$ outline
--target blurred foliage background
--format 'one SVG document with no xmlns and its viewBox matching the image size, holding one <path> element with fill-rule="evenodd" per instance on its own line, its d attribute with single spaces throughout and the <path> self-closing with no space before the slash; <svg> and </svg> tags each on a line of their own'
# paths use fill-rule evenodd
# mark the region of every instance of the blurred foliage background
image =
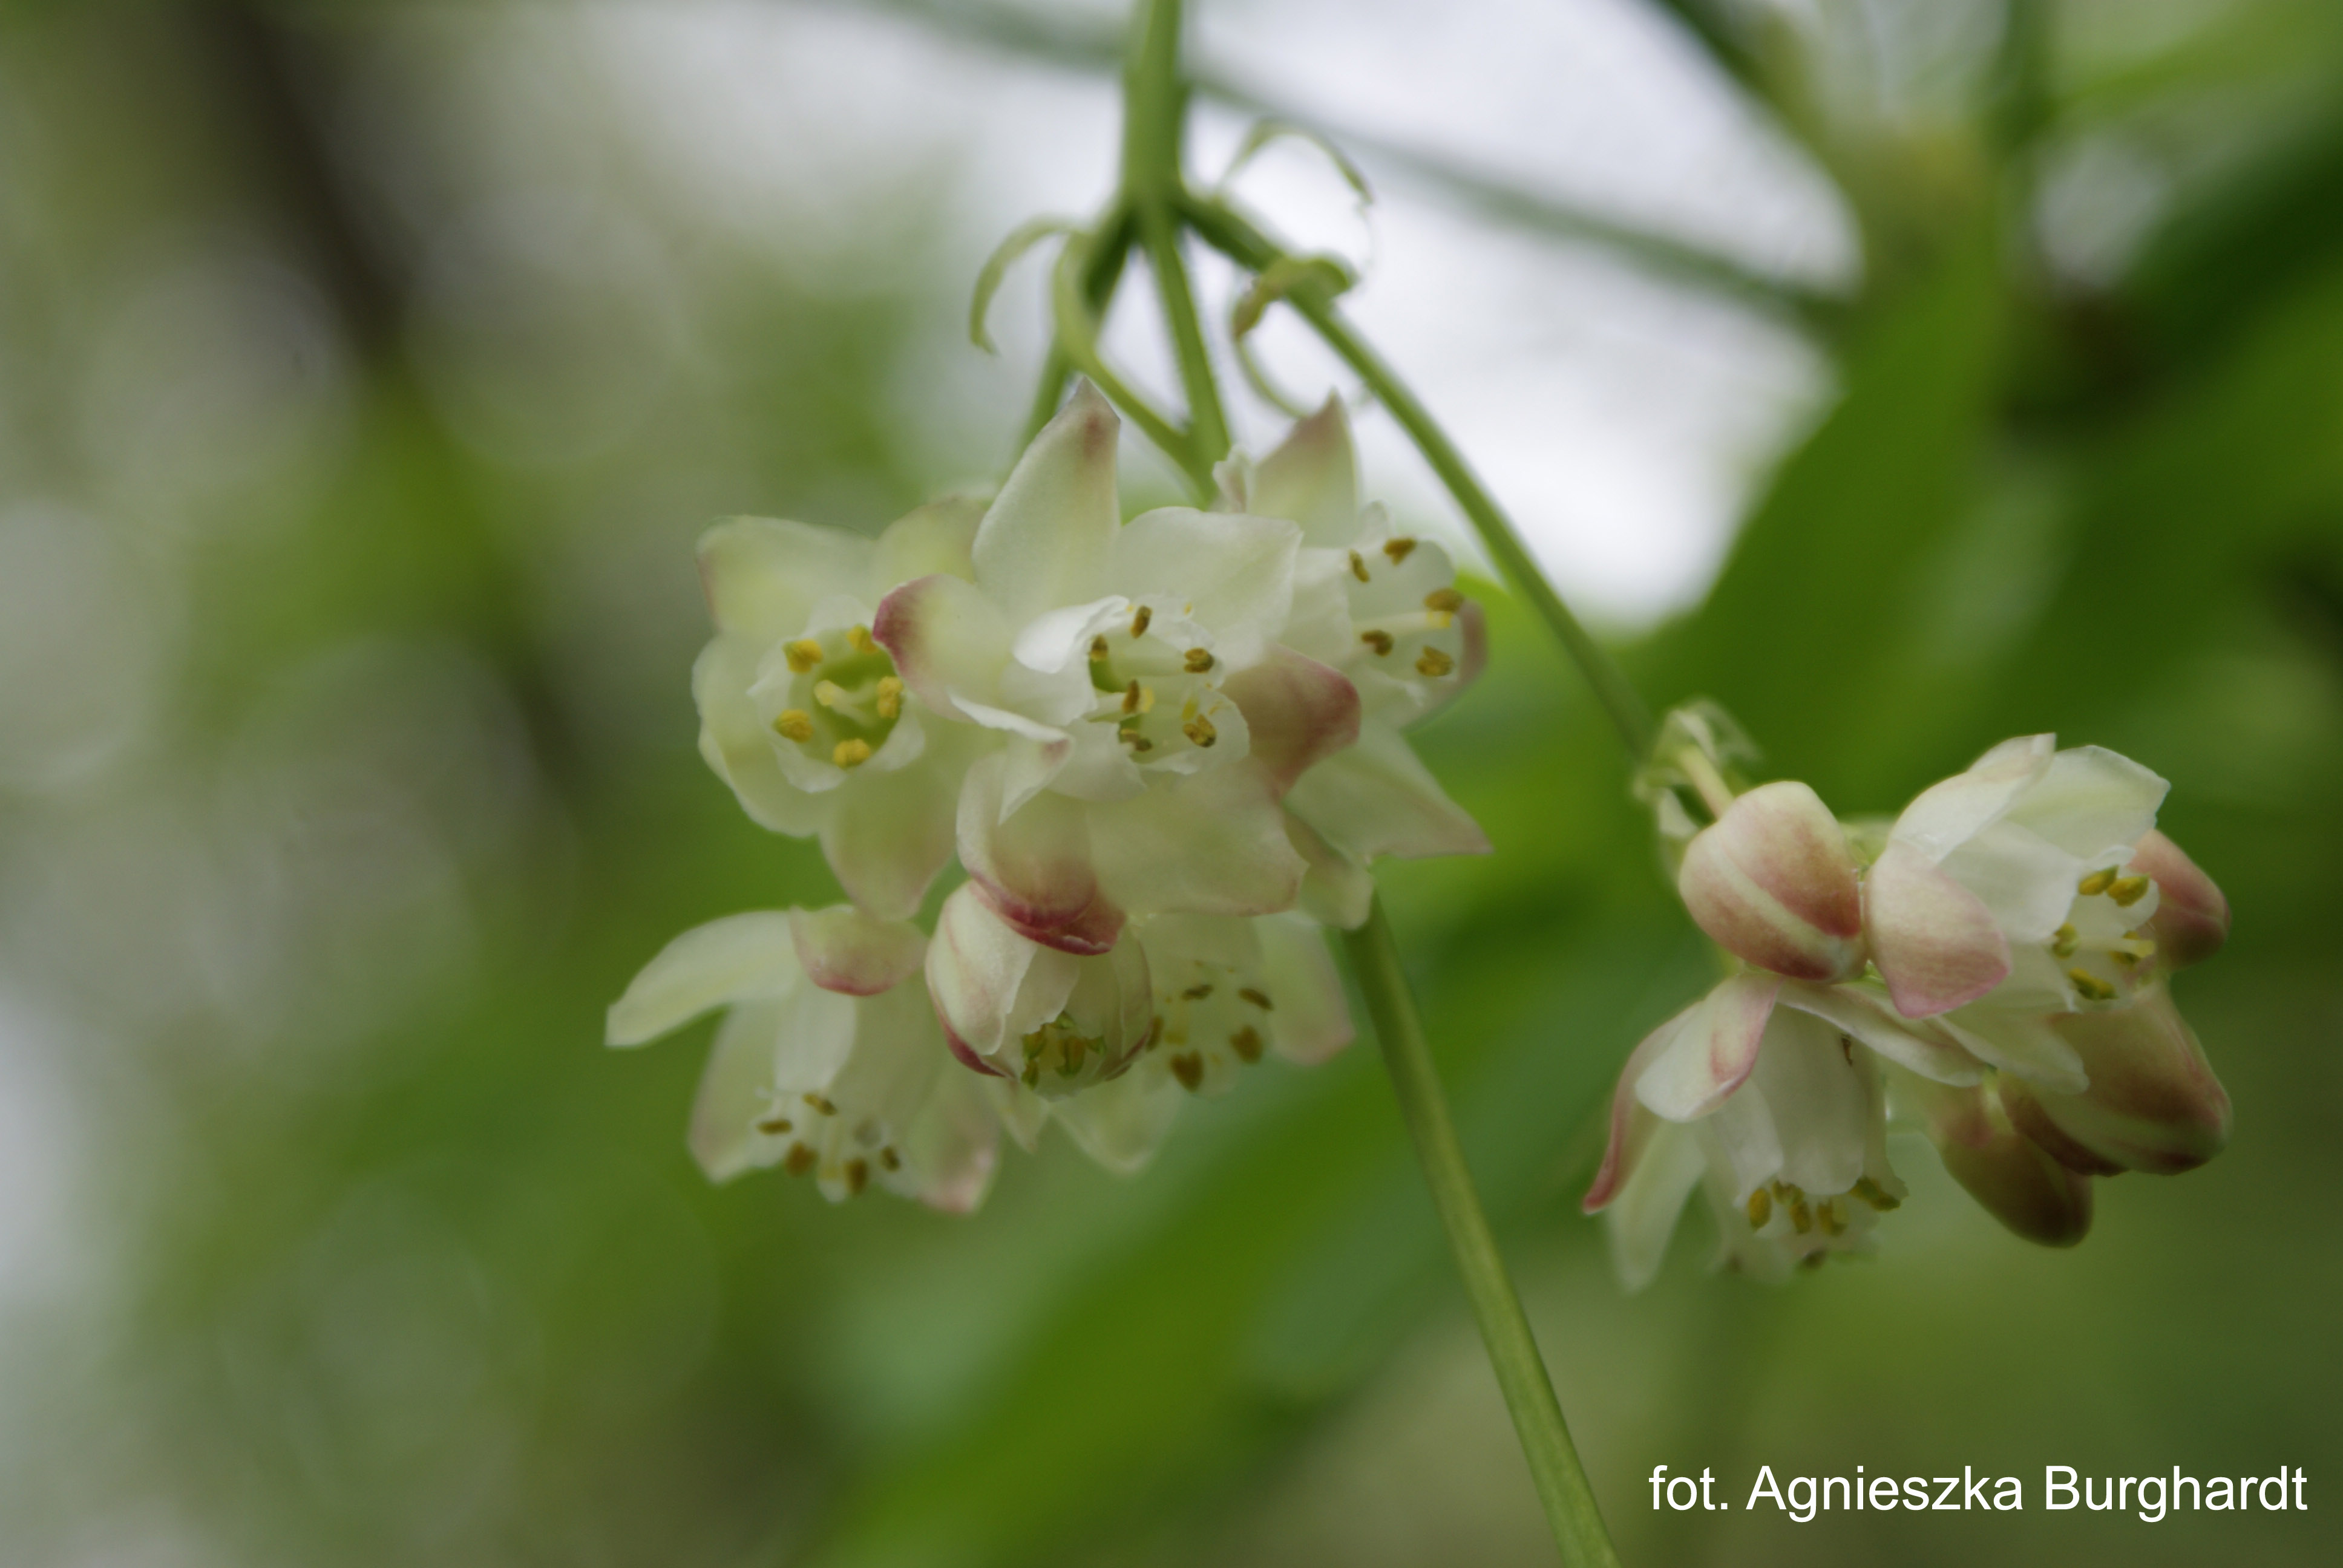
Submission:
<svg viewBox="0 0 2343 1568">
<path fill-rule="evenodd" d="M 1039 354 L 1038 285 L 1004 296 L 1000 364 L 960 345 L 975 261 L 1033 203 L 1095 200 L 1111 167 L 1116 5 L 12 5 L 0 30 L 0 1557 L 48 1565 L 1538 1563 L 1552 1553 L 1371 1050 L 1192 1107 L 1155 1169 L 1118 1181 L 1056 1141 L 1007 1161 L 988 1210 L 956 1221 L 875 1198 L 836 1210 L 776 1174 L 709 1190 L 680 1143 L 701 1037 L 622 1060 L 599 1050 L 602 1007 L 669 934 L 725 911 L 835 897 L 816 852 L 753 829 L 696 758 L 686 670 L 704 631 L 689 548 L 709 517 L 740 510 L 874 528 L 940 487 L 1004 465 Z M 1841 810 L 1883 810 L 2006 735 L 2051 729 L 2144 759 L 2175 783 L 2164 822 L 2231 895 L 2236 940 L 2179 990 L 2237 1103 L 2234 1148 L 2198 1174 L 2105 1183 L 2097 1233 L 2074 1254 L 2028 1250 L 1963 1201 L 1917 1141 L 1896 1155 L 1916 1190 L 1875 1260 L 1769 1290 L 1707 1273 L 1697 1218 L 1651 1292 L 1624 1300 L 1575 1201 L 1596 1150 L 1593 1113 L 1630 1043 L 1701 985 L 1705 959 L 1660 880 L 1611 739 L 1537 628 L 1497 601 L 1492 670 L 1421 744 L 1501 852 L 1383 875 L 1483 1180 L 1622 1548 L 1632 1563 L 2320 1563 L 2338 1552 L 2324 1485 L 2343 1462 L 2339 1193 L 2343 799 L 2343 13 L 2319 0 L 1604 0 L 1443 7 L 1443 42 L 1407 6 L 1204 4 L 1201 140 L 1224 151 L 1264 107 L 1333 125 L 1386 190 L 1392 255 L 1359 299 L 1403 369 L 1458 334 L 1507 341 L 1531 297 L 1642 312 L 1625 346 L 1528 334 L 1523 350 L 1586 370 L 1571 395 L 1475 402 L 1470 356 L 1425 374 L 1432 399 L 1496 478 L 1574 464 L 1572 430 L 1637 396 L 1625 372 L 1720 339 L 1757 346 L 1725 375 L 1726 469 L 1706 553 L 1624 508 L 1523 508 L 1563 579 L 1586 540 L 1644 555 L 1681 587 L 1604 617 L 1654 700 L 1711 694 Z M 1630 134 L 1548 95 L 1571 76 L 1547 9 L 1636 42 L 1614 92 L 1770 157 L 1811 237 L 1768 247 L 1735 175 L 1637 173 Z M 1653 1513 L 1645 1476 L 1715 1468 L 1736 1505 L 1755 1474 L 2014 1473 L 2037 1503 L 2022 1515 Z M 2045 1463 L 2104 1474 L 2308 1472 L 2310 1512 L 2137 1518 L 2038 1510 Z M 1523 268 L 1503 289 L 1406 271 L 1420 215 Z M 1312 395 L 1340 377 L 1272 334 L 1271 362 Z M 1333 72 L 1352 83 L 1348 118 L 1282 95 Z M 1169 471 L 1132 454 L 1132 502 L 1168 495 Z M 1446 527 L 1422 479 L 1392 467 L 1398 499 Z"/>
</svg>

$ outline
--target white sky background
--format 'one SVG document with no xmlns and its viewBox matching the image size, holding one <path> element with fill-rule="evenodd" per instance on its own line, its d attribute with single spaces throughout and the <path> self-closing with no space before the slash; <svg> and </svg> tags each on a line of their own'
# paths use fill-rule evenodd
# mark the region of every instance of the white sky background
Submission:
<svg viewBox="0 0 2343 1568">
<path fill-rule="evenodd" d="M 1443 419 L 1527 534 L 1563 591 L 1599 622 L 1638 625 L 1695 600 L 1712 577 L 1753 483 L 1823 393 L 1820 361 L 1792 335 L 1743 309 L 1641 276 L 1601 252 L 1508 229 L 1364 159 L 1379 201 L 1363 226 L 1340 180 L 1316 152 L 1292 142 L 1263 156 L 1240 183 L 1244 199 L 1299 245 L 1333 248 L 1368 266 L 1352 313 Z M 1313 120 L 1363 131 L 1727 254 L 1753 269 L 1812 283 L 1844 279 L 1855 266 L 1845 220 L 1825 185 L 1735 100 L 1692 47 L 1632 0 L 1449 0 L 1433 12 L 1395 0 L 1204 0 L 1195 7 L 1196 55 L 1207 66 Z M 938 164 L 952 167 L 944 272 L 970 278 L 1001 236 L 1032 214 L 1094 212 L 1112 181 L 1120 115 L 1112 79 L 1045 67 L 938 33 L 885 7 L 703 0 L 602 9 L 590 25 L 603 68 L 651 155 L 731 220 L 754 227 L 760 213 L 789 215 L 789 247 L 800 253 L 832 224 L 844 251 L 867 198 Z M 988 361 L 965 346 L 956 299 L 939 313 L 926 355 L 905 374 L 905 410 L 968 472 L 996 468 L 1022 412 L 1041 342 L 1042 258 L 1013 272 L 995 311 L 1003 357 Z M 1369 490 L 1412 515 L 1454 515 L 1394 427 L 1372 416 L 1362 426 Z M 1273 375 L 1304 400 L 1358 387 L 1292 323 L 1275 313 L 1259 340 Z M 1108 341 L 1144 386 L 1175 385 L 1137 273 Z M 1200 179 L 1222 169 L 1246 129 L 1245 118 L 1205 102 L 1194 116 L 1191 155 Z M 1230 393 L 1241 440 L 1260 450 L 1282 421 L 1238 387 Z M 1036 11 L 1091 27 L 1120 25 L 1121 6 L 1063 0 Z M 1200 264 L 1207 314 L 1224 321 L 1232 276 Z"/>
</svg>

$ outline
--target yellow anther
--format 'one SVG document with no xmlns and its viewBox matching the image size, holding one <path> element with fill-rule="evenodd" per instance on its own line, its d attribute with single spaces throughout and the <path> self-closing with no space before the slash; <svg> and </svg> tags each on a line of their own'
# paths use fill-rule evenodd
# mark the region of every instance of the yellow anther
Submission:
<svg viewBox="0 0 2343 1568">
<path fill-rule="evenodd" d="M 849 1196 L 860 1195 L 866 1188 L 870 1174 L 868 1163 L 864 1160 L 858 1158 L 846 1161 L 842 1172 Z"/>
<path fill-rule="evenodd" d="M 1216 743 L 1217 732 L 1210 719 L 1200 714 L 1184 721 L 1182 727 L 1182 732 L 1192 743 L 1200 748 L 1208 749 Z"/>
<path fill-rule="evenodd" d="M 2087 1000 L 2097 1001 L 2107 1001 L 2114 1000 L 2117 993 L 2114 986 L 2081 968 L 2071 968 L 2066 972 L 2067 978 L 2080 995 Z"/>
<path fill-rule="evenodd" d="M 815 733 L 811 716 L 804 710 L 792 709 L 784 710 L 773 722 L 774 730 L 787 739 L 800 743 L 810 740 Z"/>
<path fill-rule="evenodd" d="M 1248 987 L 1239 989 L 1237 993 L 1240 998 L 1264 1011 L 1273 1010 L 1272 1000 L 1266 993 L 1255 988 Z"/>
<path fill-rule="evenodd" d="M 1119 730 L 1119 738 L 1136 753 L 1144 753 L 1152 750 L 1153 742 L 1132 728 Z"/>
<path fill-rule="evenodd" d="M 1845 1206 L 1839 1198 L 1831 1198 L 1819 1206 L 1817 1217 L 1825 1232 L 1834 1238 L 1843 1235 L 1848 1228 L 1849 1221 Z"/>
<path fill-rule="evenodd" d="M 1351 571 L 1356 579 L 1363 583 L 1371 581 L 1364 559 L 1356 550 L 1351 550 L 1348 556 Z"/>
<path fill-rule="evenodd" d="M 1416 548 L 1417 542 L 1414 538 L 1407 537 L 1396 537 L 1385 541 L 1382 548 L 1383 551 L 1394 564 L 1402 563 Z"/>
<path fill-rule="evenodd" d="M 792 672 L 801 674 L 806 673 L 820 666 L 824 657 L 820 643 L 809 638 L 792 641 L 785 645 L 784 652 L 789 667 Z"/>
<path fill-rule="evenodd" d="M 2127 949 L 2118 948 L 2110 950 L 2109 955 L 2115 962 L 2127 969 L 2134 967 L 2140 961 L 2140 956 Z"/>
<path fill-rule="evenodd" d="M 1746 1217 L 1753 1231 L 1762 1229 L 1770 1220 L 1773 1209 L 1772 1196 L 1762 1187 L 1752 1191 L 1746 1202 Z"/>
<path fill-rule="evenodd" d="M 1028 1064 L 1020 1076 L 1021 1080 L 1027 1088 L 1031 1089 L 1039 1087 L 1040 1070 L 1038 1062 Z"/>
<path fill-rule="evenodd" d="M 1170 1065 L 1174 1076 L 1182 1086 L 1192 1092 L 1200 1089 L 1203 1077 L 1204 1065 L 1200 1054 L 1192 1051 L 1176 1054 L 1170 1059 Z"/>
<path fill-rule="evenodd" d="M 1121 712 L 1126 715 L 1134 715 L 1142 711 L 1141 705 L 1146 694 L 1141 683 L 1135 678 L 1130 680 L 1121 699 Z"/>
<path fill-rule="evenodd" d="M 869 760 L 872 755 L 872 749 L 867 741 L 858 739 L 840 741 L 833 749 L 832 758 L 834 764 L 841 769 L 850 769 Z"/>
<path fill-rule="evenodd" d="M 1779 1201 L 1786 1204 L 1797 1201 L 1803 1197 L 1802 1190 L 1796 1186 L 1778 1180 L 1772 1181 L 1771 1187 L 1774 1196 Z"/>
<path fill-rule="evenodd" d="M 816 682 L 813 688 L 813 696 L 822 707 L 836 709 L 849 698 L 844 689 L 830 680 L 824 679 Z"/>
<path fill-rule="evenodd" d="M 1151 1050 L 1160 1044 L 1164 1035 L 1165 1021 L 1161 1014 L 1156 1014 L 1151 1019 L 1150 1030 L 1140 1049 L 1143 1051 Z"/>
<path fill-rule="evenodd" d="M 793 1130 L 793 1123 L 788 1118 L 776 1116 L 761 1121 L 756 1124 L 759 1131 L 770 1135 L 785 1135 Z"/>
<path fill-rule="evenodd" d="M 784 1171 L 790 1176 L 803 1176 L 815 1166 L 818 1159 L 815 1150 L 803 1143 L 794 1143 L 790 1148 L 782 1162 Z"/>
<path fill-rule="evenodd" d="M 1243 1061 L 1249 1064 L 1257 1062 L 1262 1054 L 1263 1045 L 1259 1031 L 1249 1025 L 1239 1029 L 1230 1036 L 1231 1046 Z"/>
<path fill-rule="evenodd" d="M 1061 1077 L 1071 1079 L 1080 1073 L 1087 1053 L 1087 1042 L 1079 1036 L 1064 1040 L 1062 1046 L 1062 1059 L 1058 1069 Z"/>
<path fill-rule="evenodd" d="M 879 649 L 869 628 L 856 624 L 849 629 L 847 636 L 849 643 L 856 651 L 867 655 L 878 653 Z"/>
<path fill-rule="evenodd" d="M 1428 646 L 1422 649 L 1415 662 L 1415 668 L 1425 677 L 1438 678 L 1451 674 L 1455 667 L 1455 661 L 1451 656 L 1437 648 Z"/>
<path fill-rule="evenodd" d="M 2078 947 L 2079 938 L 2075 925 L 2068 923 L 2061 926 L 2054 934 L 2051 949 L 2054 957 L 2063 960 L 2072 956 Z"/>
<path fill-rule="evenodd" d="M 1875 1211 L 1883 1212 L 1892 1211 L 1900 1207 L 1901 1201 L 1869 1176 L 1859 1178 L 1853 1190 L 1854 1194 Z"/>
<path fill-rule="evenodd" d="M 1797 1234 L 1803 1235 L 1810 1233 L 1814 1227 L 1814 1216 L 1811 1208 L 1804 1199 L 1800 1198 L 1792 1201 L 1789 1208 L 1793 1228 Z"/>
<path fill-rule="evenodd" d="M 879 1159 L 883 1168 L 890 1172 L 900 1171 L 903 1162 L 897 1151 L 890 1146 L 883 1146 L 879 1151 Z"/>
<path fill-rule="evenodd" d="M 1426 609 L 1441 613 L 1453 614 L 1460 610 L 1465 602 L 1463 595 L 1453 587 L 1444 587 L 1432 590 L 1424 596 L 1423 604 Z"/>
<path fill-rule="evenodd" d="M 900 678 L 890 676 L 880 678 L 875 689 L 875 707 L 880 717 L 884 719 L 894 719 L 900 717 L 904 685 Z"/>
<path fill-rule="evenodd" d="M 2108 890 L 2119 875 L 2117 868 L 2107 868 L 2085 875 L 2077 883 L 2077 892 L 2084 896 L 2096 896 Z"/>
<path fill-rule="evenodd" d="M 1373 648 L 1375 655 L 1381 657 L 1390 655 L 1394 646 L 1394 639 L 1389 632 L 1379 629 L 1371 629 L 1360 633 L 1360 641 Z"/>
<path fill-rule="evenodd" d="M 817 1093 L 807 1093 L 802 1096 L 803 1103 L 823 1115 L 835 1115 L 838 1111 L 836 1106 L 825 1097 Z"/>
<path fill-rule="evenodd" d="M 1198 1000 L 1206 999 L 1212 993 L 1214 987 L 1211 982 L 1202 982 L 1186 989 L 1181 994 L 1184 1000 Z"/>
<path fill-rule="evenodd" d="M 1200 648 L 1187 649 L 1183 656 L 1183 668 L 1190 673 L 1204 673 L 1212 668 L 1215 662 L 1214 657 L 1209 650 Z"/>
<path fill-rule="evenodd" d="M 1151 608 L 1141 604 L 1134 611 L 1131 628 L 1131 636 L 1135 639 L 1145 634 L 1151 621 Z"/>
<path fill-rule="evenodd" d="M 2111 883 L 2107 890 L 2110 897 L 2118 906 L 2127 908 L 2140 900 L 2152 886 L 2151 879 L 2146 875 L 2135 875 L 2118 878 Z"/>
<path fill-rule="evenodd" d="M 1109 658 L 1109 647 L 1106 638 L 1102 635 L 1094 636 L 1090 646 L 1089 654 L 1090 659 L 1094 662 L 1103 661 Z"/>
</svg>

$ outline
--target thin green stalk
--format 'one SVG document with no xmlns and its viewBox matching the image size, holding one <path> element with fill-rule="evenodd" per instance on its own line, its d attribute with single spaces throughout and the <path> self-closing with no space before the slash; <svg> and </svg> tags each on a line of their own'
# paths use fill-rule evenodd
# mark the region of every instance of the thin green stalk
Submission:
<svg viewBox="0 0 2343 1568">
<path fill-rule="evenodd" d="M 1640 760 L 1650 749 L 1654 729 L 1649 710 L 1624 674 L 1563 601 L 1532 556 L 1513 522 L 1483 486 L 1460 451 L 1393 368 L 1352 327 L 1322 284 L 1303 280 L 1292 286 L 1284 297 L 1365 383 L 1401 424 L 1470 520 L 1509 584 L 1544 619 L 1591 686 L 1632 757 Z M 1240 216 L 1221 203 L 1189 197 L 1183 213 L 1199 236 L 1257 275 L 1285 258 L 1281 249 Z"/>
<path fill-rule="evenodd" d="M 1127 208 L 1119 208 L 1097 228 L 1095 245 L 1083 269 L 1081 286 L 1082 297 L 1092 317 L 1102 318 L 1121 279 L 1132 238 L 1132 223 Z M 1020 450 L 1030 444 L 1061 408 L 1068 382 L 1077 368 L 1061 339 L 1053 333 L 1020 445 Z"/>
<path fill-rule="evenodd" d="M 1395 942 L 1378 899 L 1363 928 L 1345 934 L 1345 948 L 1370 1013 L 1388 1071 L 1535 1486 L 1565 1563 L 1576 1568 L 1617 1568 L 1619 1559 L 1608 1537 L 1537 1346 L 1483 1211 L 1457 1137 Z"/>
</svg>

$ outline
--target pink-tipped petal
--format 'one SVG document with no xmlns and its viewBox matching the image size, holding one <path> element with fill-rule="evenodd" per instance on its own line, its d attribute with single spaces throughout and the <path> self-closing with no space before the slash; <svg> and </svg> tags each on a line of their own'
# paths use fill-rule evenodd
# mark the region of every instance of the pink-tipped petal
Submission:
<svg viewBox="0 0 2343 1568">
<path fill-rule="evenodd" d="M 1003 820 L 1001 814 L 1006 760 L 997 753 L 974 764 L 962 785 L 957 822 L 960 859 L 991 910 L 1029 939 L 1077 954 L 1102 952 L 1112 947 L 1123 917 L 1110 900 L 1103 899 L 1091 864 L 1086 809 L 1080 803 L 1047 791 L 1037 794 Z"/>
<path fill-rule="evenodd" d="M 877 919 L 850 904 L 814 910 L 790 910 L 789 927 L 795 952 L 809 979 L 826 990 L 869 998 L 888 991 L 921 969 L 926 940 L 909 921 Z"/>
<path fill-rule="evenodd" d="M 1106 568 L 1121 520 L 1115 475 L 1119 417 L 1093 385 L 1083 379 L 1067 404 L 1028 447 L 979 526 L 971 550 L 977 582 L 1017 625 L 1049 608 L 1087 601 L 1104 592 Z"/>
<path fill-rule="evenodd" d="M 1607 1147 L 1594 1181 L 1582 1201 L 1583 1211 L 1591 1214 L 1600 1211 L 1614 1200 L 1636 1165 L 1658 1119 L 1639 1102 L 1634 1085 L 1653 1061 L 1676 1040 L 1704 1004 L 1704 998 L 1665 1020 L 1644 1037 L 1631 1053 L 1617 1080 L 1610 1110 Z"/>
<path fill-rule="evenodd" d="M 1745 962 L 1794 979 L 1827 982 L 1846 979 L 1863 969 L 1862 900 L 1855 865 L 1837 822 L 1815 793 L 1804 783 L 1786 780 L 1764 785 L 1737 798 L 1718 821 L 1694 837 L 1679 871 L 1679 890 L 1693 919 L 1708 936 Z"/>
<path fill-rule="evenodd" d="M 2156 912 L 2147 930 L 2157 944 L 2157 960 L 2169 969 L 2185 968 L 2210 958 L 2225 945 L 2231 923 L 2230 908 L 2220 890 L 2176 843 L 2159 830 L 2150 829 L 2137 840 L 2128 869 L 2151 877 L 2160 895 Z"/>
<path fill-rule="evenodd" d="M 1755 1071 L 1766 1029 L 1783 983 L 1774 976 L 1738 975 L 1715 987 L 1672 1043 L 1645 1070 L 1635 1084 L 1636 1099 L 1660 1117 L 1678 1122 L 1694 1121 L 1716 1110 Z"/>
<path fill-rule="evenodd" d="M 2194 1033 L 2161 987 L 2144 993 L 2129 1006 L 2060 1015 L 2052 1025 L 2080 1057 L 2090 1081 L 2087 1090 L 2072 1096 L 2036 1090 L 2033 1097 L 2047 1121 L 2095 1156 L 2127 1170 L 2167 1175 L 2188 1171 L 2211 1160 L 2227 1145 L 2232 1106 Z"/>
<path fill-rule="evenodd" d="M 1927 1132 L 1949 1174 L 1993 1217 L 2019 1238 L 2051 1247 L 2075 1246 L 2087 1235 L 2093 1217 L 2093 1193 L 2088 1177 L 2070 1169 L 2016 1128 L 1994 1083 L 1960 1089 L 1906 1081 L 1903 1092 L 1918 1097 Z"/>
<path fill-rule="evenodd" d="M 970 721 L 958 699 L 981 701 L 992 694 L 1009 658 L 1011 630 L 997 608 L 975 586 L 957 577 L 937 574 L 910 581 L 890 592 L 880 603 L 873 620 L 872 637 L 893 658 L 899 676 L 920 701 L 940 714 Z"/>
<path fill-rule="evenodd" d="M 1312 765 L 1356 743 L 1360 729 L 1360 701 L 1356 689 L 1341 672 L 1283 648 L 1272 648 L 1265 660 L 1228 678 L 1222 689 L 1241 709 L 1250 731 L 1251 756 L 1265 766 L 1281 798 Z"/>
<path fill-rule="evenodd" d="M 2006 978 L 2012 967 L 2008 942 L 1985 904 L 1916 848 L 1893 840 L 1872 869 L 1864 890 L 1865 926 L 1872 958 L 1886 982 L 1896 1010 L 1908 1019 L 1932 1017 L 1982 998 Z"/>
</svg>

